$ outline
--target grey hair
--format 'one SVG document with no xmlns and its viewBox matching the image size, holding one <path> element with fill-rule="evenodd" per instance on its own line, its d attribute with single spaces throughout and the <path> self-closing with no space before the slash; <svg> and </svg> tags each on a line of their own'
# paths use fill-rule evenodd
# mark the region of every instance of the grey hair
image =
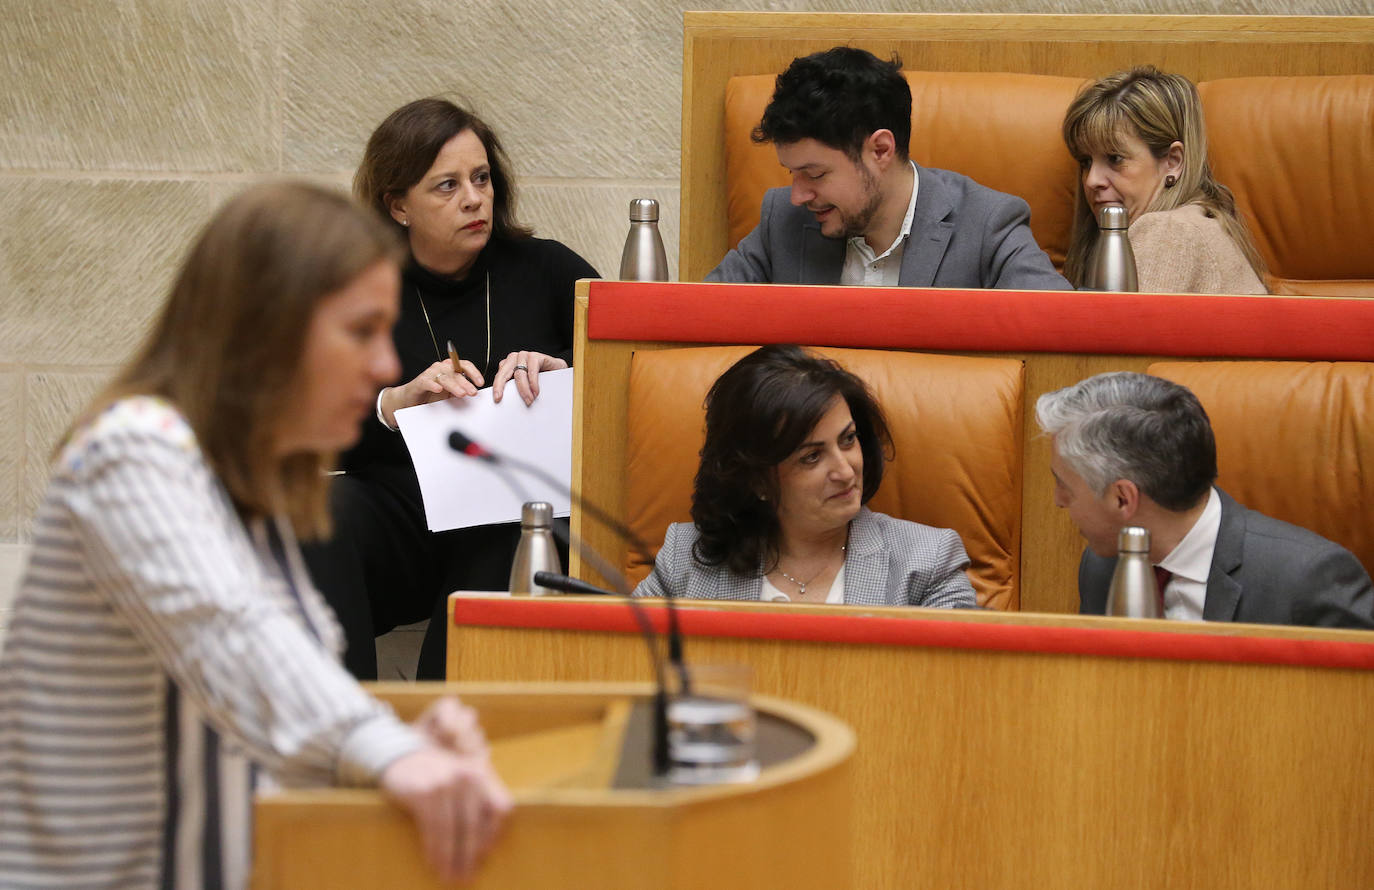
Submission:
<svg viewBox="0 0 1374 890">
<path fill-rule="evenodd" d="M 1180 511 L 1193 507 L 1206 495 L 1217 474 L 1215 440 L 1205 410 L 1190 389 L 1164 379 L 1134 372 L 1116 372 L 1097 375 L 1072 386 L 1042 395 L 1036 403 L 1036 419 L 1042 430 L 1054 437 L 1058 454 L 1100 496 L 1118 479 L 1130 480 L 1145 494 L 1165 509 Z"/>
</svg>

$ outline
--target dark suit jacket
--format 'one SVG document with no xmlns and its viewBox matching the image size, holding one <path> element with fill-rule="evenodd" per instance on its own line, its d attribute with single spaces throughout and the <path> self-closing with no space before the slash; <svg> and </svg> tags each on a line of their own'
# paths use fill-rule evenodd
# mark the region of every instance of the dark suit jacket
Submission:
<svg viewBox="0 0 1374 890">
<path fill-rule="evenodd" d="M 1222 515 L 1205 594 L 1203 616 L 1205 620 L 1256 623 L 1374 628 L 1374 588 L 1367 572 L 1353 554 L 1341 546 L 1304 529 L 1248 509 L 1220 490 Z M 1102 558 L 1085 549 L 1079 569 L 1080 612 L 1087 614 L 1103 614 L 1116 558 Z"/>
<path fill-rule="evenodd" d="M 903 256 L 899 285 L 912 287 L 987 288 L 1042 290 L 1072 290 L 1068 282 L 1055 272 L 1049 258 L 1036 244 L 1029 228 L 1029 208 L 1025 200 L 986 188 L 959 173 L 917 166 L 919 185 L 913 222 Z M 707 281 L 732 282 L 837 285 L 843 270 L 847 241 L 823 236 L 812 212 L 790 204 L 790 190 L 782 188 L 766 192 L 759 225 L 706 276 Z"/>
</svg>

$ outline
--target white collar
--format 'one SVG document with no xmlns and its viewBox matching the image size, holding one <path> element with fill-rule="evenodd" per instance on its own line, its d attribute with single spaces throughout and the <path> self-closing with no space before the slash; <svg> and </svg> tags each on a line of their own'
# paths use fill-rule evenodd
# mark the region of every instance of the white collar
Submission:
<svg viewBox="0 0 1374 890">
<path fill-rule="evenodd" d="M 849 239 L 850 244 L 872 257 L 869 262 L 881 260 L 891 254 L 894 249 L 908 238 L 913 223 L 919 185 L 918 169 L 913 161 L 909 161 L 913 176 L 911 194 L 901 228 L 896 238 L 881 255 L 873 256 L 873 249 L 868 244 L 863 234 Z"/>
<path fill-rule="evenodd" d="M 1174 548 L 1159 564 L 1173 575 L 1202 584 L 1207 583 L 1221 519 L 1221 505 L 1220 498 L 1215 488 L 1211 488 L 1203 511 L 1193 526 Z"/>
</svg>

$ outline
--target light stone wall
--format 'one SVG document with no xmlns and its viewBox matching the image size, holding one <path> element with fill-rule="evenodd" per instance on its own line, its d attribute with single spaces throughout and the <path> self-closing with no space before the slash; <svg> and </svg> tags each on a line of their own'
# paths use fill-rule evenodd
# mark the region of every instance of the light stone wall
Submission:
<svg viewBox="0 0 1374 890">
<path fill-rule="evenodd" d="M 52 445 L 75 411 L 131 352 L 148 326 L 190 236 L 220 202 L 251 181 L 288 176 L 346 186 L 369 130 L 392 108 L 421 95 L 444 93 L 471 104 L 491 121 L 505 143 L 521 182 L 521 216 L 542 235 L 563 240 L 608 276 L 616 272 L 631 197 L 658 197 L 671 267 L 676 268 L 683 4 L 649 0 L 251 0 L 2 0 L 0 9 L 0 296 L 0 410 L 8 421 L 0 429 L 0 542 L 26 542 Z M 715 8 L 863 12 L 1371 14 L 1371 0 L 933 0 L 911 3 L 776 0 L 714 3 Z"/>
</svg>

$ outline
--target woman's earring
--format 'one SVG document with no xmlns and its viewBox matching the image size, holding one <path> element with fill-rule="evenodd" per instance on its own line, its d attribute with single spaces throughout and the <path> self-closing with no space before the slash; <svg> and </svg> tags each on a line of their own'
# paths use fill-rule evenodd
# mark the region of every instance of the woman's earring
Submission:
<svg viewBox="0 0 1374 890">
<path fill-rule="evenodd" d="M 1177 181 L 1177 177 L 1171 174 L 1166 176 L 1165 181 L 1165 188 L 1173 188 Z"/>
<path fill-rule="evenodd" d="M 400 223 L 403 227 L 408 227 L 409 225 L 409 221 L 405 219 L 404 219 L 400 221 Z M 1170 185 L 1172 184 L 1170 181 Z"/>
</svg>

